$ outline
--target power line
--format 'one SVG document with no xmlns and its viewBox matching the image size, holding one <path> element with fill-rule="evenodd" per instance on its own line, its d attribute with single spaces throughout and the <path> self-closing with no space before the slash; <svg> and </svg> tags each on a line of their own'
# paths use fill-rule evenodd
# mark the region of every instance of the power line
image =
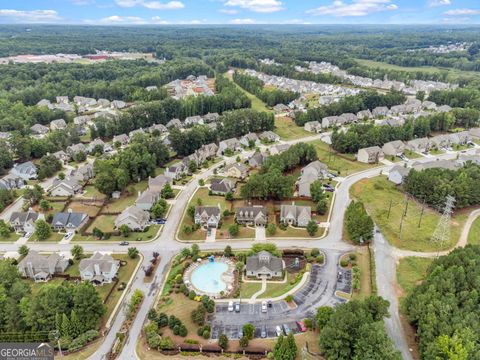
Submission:
<svg viewBox="0 0 480 360">
<path fill-rule="evenodd" d="M 431 241 L 432 242 L 442 247 L 446 242 L 450 240 L 450 224 L 451 216 L 453 212 L 454 204 L 456 200 L 453 196 L 447 195 L 444 210 L 442 215 L 432 236 Z"/>
</svg>

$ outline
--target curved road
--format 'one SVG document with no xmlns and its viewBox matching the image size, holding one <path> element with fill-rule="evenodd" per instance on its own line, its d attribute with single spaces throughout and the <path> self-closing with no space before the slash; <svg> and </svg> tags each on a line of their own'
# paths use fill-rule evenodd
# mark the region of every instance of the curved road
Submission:
<svg viewBox="0 0 480 360">
<path fill-rule="evenodd" d="M 117 332 L 120 328 L 125 318 L 124 308 L 134 289 L 139 289 L 145 292 L 145 297 L 141 307 L 130 329 L 129 337 L 121 353 L 121 359 L 137 359 L 135 348 L 149 309 L 153 306 L 158 292 L 162 288 L 169 266 L 170 260 L 184 247 L 189 245 L 175 240 L 176 231 L 189 200 L 196 190 L 199 179 L 207 180 L 221 164 L 217 164 L 198 175 L 189 183 L 185 187 L 172 206 L 166 223 L 160 235 L 151 242 L 134 244 L 144 256 L 142 267 L 148 265 L 154 251 L 159 252 L 161 259 L 152 283 L 144 283 L 144 272 L 140 269 L 137 273 L 112 324 L 103 342 L 90 359 L 103 359 L 112 347 Z M 382 166 L 348 176 L 337 187 L 335 202 L 331 211 L 330 225 L 327 235 L 321 239 L 287 240 L 275 240 L 277 245 L 281 248 L 314 248 L 337 251 L 347 251 L 356 248 L 342 240 L 344 212 L 350 200 L 349 190 L 352 185 L 362 179 L 376 176 L 381 173 L 389 170 L 391 166 Z M 383 284 L 394 284 L 396 277 L 395 270 L 396 252 L 401 251 L 390 247 L 386 241 L 380 243 L 376 236 L 374 244 L 376 252 L 375 257 L 379 260 L 376 266 L 377 270 L 377 281 L 380 294 L 391 301 L 390 313 L 391 317 L 386 320 L 387 331 L 405 359 L 410 359 L 409 354 L 398 317 L 398 304 L 392 288 L 385 287 L 380 293 Z M 221 250 L 228 244 L 235 249 L 249 249 L 255 241 L 251 240 L 230 240 L 198 244 L 202 250 Z M 99 243 L 81 243 L 86 252 L 103 251 L 111 251 L 117 253 L 126 253 L 127 249 L 116 243 L 97 242 Z M 48 244 L 32 243 L 28 246 L 35 250 L 48 252 L 53 251 L 69 251 L 74 244 L 65 244 L 53 243 Z M 282 143 L 292 144 L 320 139 L 323 134 L 319 134 Z M 1 244 L 1 250 L 6 251 L 18 251 L 18 244 Z M 436 156 L 442 159 L 455 158 L 455 153 Z M 432 161 L 434 157 L 416 160 L 422 162 Z M 235 159 L 229 158 L 226 163 L 231 163 Z"/>
</svg>

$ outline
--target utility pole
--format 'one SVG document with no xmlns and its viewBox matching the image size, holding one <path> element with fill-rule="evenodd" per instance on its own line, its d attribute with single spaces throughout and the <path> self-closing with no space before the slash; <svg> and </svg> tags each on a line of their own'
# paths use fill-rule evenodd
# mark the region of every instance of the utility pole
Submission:
<svg viewBox="0 0 480 360">
<path fill-rule="evenodd" d="M 434 244 L 438 244 L 440 248 L 446 242 L 450 240 L 450 222 L 453 211 L 455 199 L 453 196 L 447 195 L 445 205 L 443 213 L 433 234 L 431 240 Z"/>
<path fill-rule="evenodd" d="M 389 218 L 391 210 L 393 200 L 391 198 L 390 202 L 387 216 L 387 220 Z"/>
<path fill-rule="evenodd" d="M 419 219 L 418 228 L 420 228 L 422 219 L 424 213 L 425 205 L 425 201 L 424 199 L 422 206 L 421 213 Z"/>
</svg>

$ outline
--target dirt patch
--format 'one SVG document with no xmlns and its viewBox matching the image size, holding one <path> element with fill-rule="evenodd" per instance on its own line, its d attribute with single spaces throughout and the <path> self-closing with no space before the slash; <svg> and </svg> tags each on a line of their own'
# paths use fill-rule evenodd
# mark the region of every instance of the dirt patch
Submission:
<svg viewBox="0 0 480 360">
<path fill-rule="evenodd" d="M 406 317 L 404 314 L 400 313 L 400 319 L 401 323 L 410 352 L 414 360 L 418 360 L 420 359 L 415 327 L 411 326 Z"/>
</svg>

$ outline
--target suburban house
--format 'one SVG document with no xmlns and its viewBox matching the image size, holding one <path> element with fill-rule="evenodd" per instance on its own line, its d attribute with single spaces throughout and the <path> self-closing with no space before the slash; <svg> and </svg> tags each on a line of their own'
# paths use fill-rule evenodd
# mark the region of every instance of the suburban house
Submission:
<svg viewBox="0 0 480 360">
<path fill-rule="evenodd" d="M 338 124 L 339 122 L 339 117 L 337 116 L 330 116 L 322 118 L 322 128 L 326 128 L 331 127 Z"/>
<path fill-rule="evenodd" d="M 28 254 L 18 265 L 18 269 L 22 276 L 33 279 L 36 282 L 47 282 L 55 273 L 63 273 L 69 265 L 69 260 L 57 253 L 53 253 L 49 255 L 41 255 L 36 251 L 30 250 Z"/>
<path fill-rule="evenodd" d="M 438 168 L 450 170 L 457 170 L 463 166 L 461 161 L 453 160 L 438 160 L 426 162 L 416 162 L 412 164 L 412 168 L 416 170 L 416 171 L 420 171 L 433 168 Z"/>
<path fill-rule="evenodd" d="M 15 232 L 20 233 L 33 233 L 35 230 L 35 222 L 39 219 L 44 219 L 44 215 L 38 213 L 31 210 L 26 211 L 28 212 L 13 212 L 10 217 L 9 221 L 11 226 L 14 228 Z"/>
<path fill-rule="evenodd" d="M 308 131 L 309 132 L 320 132 L 322 127 L 321 124 L 317 121 L 309 121 L 311 122 L 306 122 L 304 125 L 304 130 Z"/>
<path fill-rule="evenodd" d="M 437 149 L 437 150 L 449 147 L 450 145 L 450 139 L 448 135 L 438 135 L 429 139 L 429 140 L 430 147 Z"/>
<path fill-rule="evenodd" d="M 212 194 L 217 195 L 223 195 L 223 196 L 230 192 L 234 193 L 235 189 L 235 185 L 236 185 L 235 181 L 230 179 L 224 178 L 222 179 L 214 178 L 211 180 L 210 189 Z"/>
<path fill-rule="evenodd" d="M 450 134 L 448 136 L 451 144 L 462 145 L 464 145 L 471 141 L 471 137 L 469 132 L 467 131 L 460 131 L 462 132 L 458 132 Z"/>
<path fill-rule="evenodd" d="M 51 154 L 64 165 L 70 161 L 70 155 L 68 155 L 65 151 L 61 150 Z"/>
<path fill-rule="evenodd" d="M 81 153 L 86 153 L 86 148 L 84 144 L 82 143 L 78 143 L 67 147 L 67 152 L 70 156 L 74 156 Z"/>
<path fill-rule="evenodd" d="M 317 160 L 317 161 L 312 162 L 306 166 L 301 170 L 301 174 L 296 182 L 296 186 L 298 191 L 298 196 L 311 197 L 310 188 L 311 184 L 315 181 L 324 177 L 328 172 L 328 167 L 324 164 Z"/>
<path fill-rule="evenodd" d="M 359 162 L 368 163 L 375 163 L 384 159 L 384 154 L 381 148 L 377 146 L 373 146 L 371 147 L 359 149 L 357 155 L 357 159 Z"/>
<path fill-rule="evenodd" d="M 141 134 L 145 134 L 145 130 L 144 132 L 143 128 L 139 128 L 141 129 L 137 129 L 130 131 L 128 135 L 129 139 L 131 139 L 136 135 Z"/>
<path fill-rule="evenodd" d="M 419 152 L 427 152 L 429 148 L 429 141 L 428 139 L 424 137 L 425 138 L 419 138 L 408 141 L 406 146 L 410 151 Z"/>
<path fill-rule="evenodd" d="M 473 128 L 469 129 L 469 135 L 473 138 L 478 139 L 476 140 L 480 139 L 480 127 L 476 127 L 478 128 Z"/>
<path fill-rule="evenodd" d="M 224 140 L 219 143 L 217 152 L 217 156 L 224 155 L 227 150 L 229 150 L 233 152 L 237 150 L 241 150 L 241 145 L 238 139 L 236 138 L 229 138 L 231 139 Z"/>
<path fill-rule="evenodd" d="M 63 231 L 72 232 L 76 231 L 82 227 L 88 220 L 88 215 L 84 213 L 78 213 L 68 210 L 67 212 L 63 212 L 57 213 L 54 217 L 52 221 L 52 225 L 55 231 Z"/>
<path fill-rule="evenodd" d="M 402 141 L 398 140 L 388 142 L 383 145 L 382 150 L 385 155 L 392 156 L 399 156 L 403 154 L 405 149 L 405 145 Z"/>
<path fill-rule="evenodd" d="M 100 138 L 96 138 L 96 139 L 89 143 L 87 147 L 88 154 L 89 153 L 91 153 L 97 149 L 97 148 L 101 148 L 101 151 L 103 154 L 104 150 L 105 144 Z"/>
<path fill-rule="evenodd" d="M 390 171 L 388 176 L 388 180 L 392 182 L 397 185 L 398 185 L 402 184 L 405 178 L 409 173 L 411 169 L 406 167 L 397 165 L 393 167 Z"/>
<path fill-rule="evenodd" d="M 234 178 L 245 179 L 248 175 L 248 167 L 242 163 L 235 163 L 230 165 L 225 168 L 225 172 L 226 176 L 232 177 Z"/>
<path fill-rule="evenodd" d="M 111 108 L 114 109 L 121 109 L 125 108 L 127 104 L 123 101 L 119 100 L 113 100 L 111 103 Z"/>
<path fill-rule="evenodd" d="M 183 123 L 178 119 L 171 119 L 166 125 L 167 128 L 173 127 L 177 128 L 181 128 L 183 127 Z"/>
<path fill-rule="evenodd" d="M 205 123 L 209 123 L 218 121 L 220 117 L 221 116 L 217 113 L 208 113 L 204 115 L 203 114 L 203 119 Z"/>
<path fill-rule="evenodd" d="M 388 107 L 377 107 L 373 109 L 372 113 L 373 117 L 383 117 L 388 115 L 389 111 Z"/>
<path fill-rule="evenodd" d="M 278 257 L 274 256 L 270 253 L 266 251 L 261 251 L 254 255 L 248 257 L 246 263 L 246 275 L 249 277 L 264 278 L 264 277 L 268 279 L 282 277 L 283 273 L 284 264 L 282 259 Z"/>
<path fill-rule="evenodd" d="M 27 162 L 19 164 L 14 164 L 14 167 L 10 170 L 10 174 L 21 178 L 25 180 L 37 179 L 37 167 L 30 161 Z"/>
<path fill-rule="evenodd" d="M 67 125 L 64 119 L 58 119 L 50 122 L 50 128 L 52 131 L 55 130 L 61 130 L 66 129 Z"/>
<path fill-rule="evenodd" d="M 259 137 L 254 133 L 248 133 L 240 138 L 239 143 L 246 147 L 250 147 L 250 145 L 251 145 L 255 146 L 260 144 Z"/>
<path fill-rule="evenodd" d="M 272 131 L 263 131 L 259 136 L 260 140 L 262 140 L 268 142 L 275 142 L 280 140 L 280 136 L 275 133 Z"/>
<path fill-rule="evenodd" d="M 127 225 L 131 230 L 138 231 L 143 231 L 148 225 L 150 218 L 150 214 L 146 211 L 137 207 L 132 205 L 128 207 L 119 215 L 117 217 L 115 221 L 115 228 L 119 229 L 123 225 Z"/>
<path fill-rule="evenodd" d="M 201 116 L 197 115 L 196 116 L 192 116 L 185 118 L 184 123 L 187 126 L 193 125 L 197 125 L 204 124 L 204 121 Z"/>
<path fill-rule="evenodd" d="M 136 207 L 140 209 L 145 210 L 147 211 L 151 209 L 154 204 L 160 199 L 160 192 L 154 190 L 148 189 L 143 192 L 144 193 L 139 193 L 138 197 L 135 202 Z"/>
<path fill-rule="evenodd" d="M 119 143 L 121 145 L 119 146 L 124 146 L 128 144 L 130 140 L 129 136 L 125 134 L 121 134 L 113 137 L 112 143 L 115 144 Z"/>
<path fill-rule="evenodd" d="M 25 184 L 25 180 L 23 178 L 16 175 L 11 174 L 7 174 L 7 175 L 0 179 L 0 189 L 8 189 L 6 190 L 18 189 L 22 188 Z"/>
<path fill-rule="evenodd" d="M 162 124 L 155 124 L 151 126 L 146 130 L 150 133 L 154 133 L 152 132 L 158 131 L 159 133 L 163 133 L 168 132 L 168 130 L 166 126 Z"/>
<path fill-rule="evenodd" d="M 211 206 L 196 206 L 195 209 L 194 220 L 195 224 L 198 224 L 205 228 L 217 228 L 220 221 L 221 216 L 219 207 Z"/>
<path fill-rule="evenodd" d="M 53 180 L 52 186 L 50 190 L 49 189 L 50 196 L 55 197 L 65 197 L 72 196 L 80 192 L 82 188 L 78 182 L 77 179 L 68 177 L 62 180 L 57 178 Z"/>
<path fill-rule="evenodd" d="M 267 225 L 268 217 L 268 213 L 266 207 L 262 206 L 248 206 L 246 207 L 241 207 L 236 209 L 235 219 L 237 223 L 244 225 L 261 226 L 265 227 Z"/>
<path fill-rule="evenodd" d="M 91 117 L 87 115 L 83 115 L 75 117 L 74 117 L 73 121 L 74 125 L 78 126 L 79 127 L 84 127 L 91 119 Z"/>
<path fill-rule="evenodd" d="M 172 179 L 173 180 L 179 180 L 185 173 L 186 175 L 187 170 L 186 166 L 182 163 L 178 163 L 166 168 L 164 175 Z"/>
<path fill-rule="evenodd" d="M 118 271 L 119 267 L 119 261 L 114 259 L 111 255 L 103 254 L 99 252 L 95 252 L 90 258 L 82 259 L 79 264 L 79 269 L 80 275 L 82 280 L 91 282 L 95 285 L 102 285 L 107 283 L 111 283 L 115 277 Z"/>
<path fill-rule="evenodd" d="M 285 205 L 281 205 L 280 217 L 280 221 L 286 224 L 286 225 L 290 225 L 298 227 L 306 227 L 308 223 L 311 219 L 311 207 L 309 206 Z"/>
<path fill-rule="evenodd" d="M 49 132 L 49 128 L 43 125 L 39 124 L 34 124 L 30 129 L 33 134 L 38 136 L 40 137 L 45 135 Z"/>
<path fill-rule="evenodd" d="M 373 115 L 369 109 L 365 110 L 362 110 L 358 112 L 356 116 L 357 118 L 357 120 L 361 121 L 370 119 L 374 116 Z"/>
<path fill-rule="evenodd" d="M 273 155 L 277 155 L 286 151 L 290 148 L 290 144 L 281 144 L 274 146 L 270 147 L 270 154 Z"/>
<path fill-rule="evenodd" d="M 153 191 L 160 193 L 161 191 L 167 183 L 171 184 L 172 182 L 172 178 L 162 174 L 160 175 L 159 175 L 154 178 L 149 177 L 148 182 L 148 188 Z"/>
<path fill-rule="evenodd" d="M 262 152 L 257 151 L 249 158 L 248 162 L 250 166 L 254 168 L 258 168 L 262 166 L 264 162 L 267 157 L 267 155 L 260 153 Z"/>
<path fill-rule="evenodd" d="M 76 169 L 73 170 L 69 173 L 69 177 L 73 178 L 80 182 L 85 182 L 95 177 L 95 173 L 93 164 L 85 164 Z"/>
</svg>

